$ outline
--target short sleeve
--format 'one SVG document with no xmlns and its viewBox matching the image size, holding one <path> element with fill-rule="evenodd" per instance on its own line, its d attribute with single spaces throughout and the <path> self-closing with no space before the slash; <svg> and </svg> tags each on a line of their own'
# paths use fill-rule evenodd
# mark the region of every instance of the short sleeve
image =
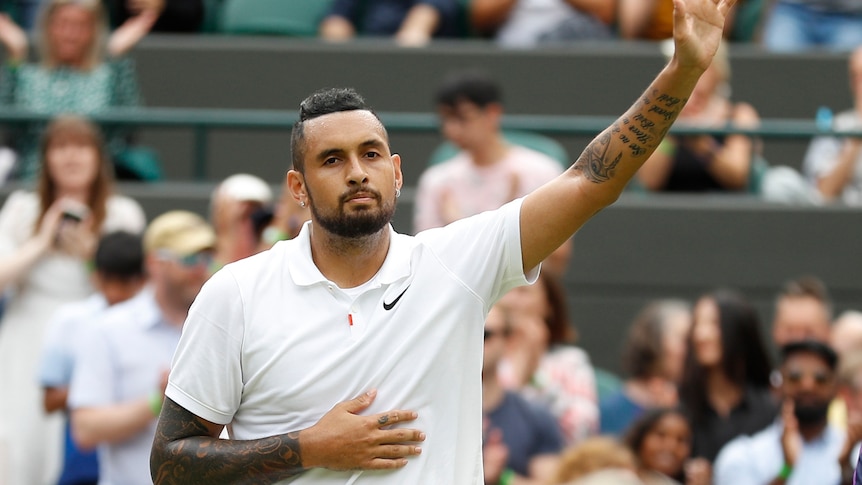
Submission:
<svg viewBox="0 0 862 485">
<path fill-rule="evenodd" d="M 242 364 L 241 360 L 243 331 L 245 319 L 242 300 L 236 280 L 227 266 L 212 276 L 202 288 L 190 310 L 171 367 L 166 396 L 190 412 L 211 422 L 224 425 L 229 423 L 240 404 L 243 386 Z"/>
<path fill-rule="evenodd" d="M 10 194 L 0 210 L 0 256 L 11 254 L 31 236 L 38 203 L 34 194 L 22 191 L 17 191 Z"/>
<path fill-rule="evenodd" d="M 435 252 L 443 264 L 469 288 L 487 303 L 489 307 L 495 301 L 512 288 L 529 283 L 524 271 L 521 250 L 520 223 L 520 212 L 522 199 L 516 199 L 495 210 L 458 220 L 444 227 L 421 232 L 415 236 Z"/>
</svg>

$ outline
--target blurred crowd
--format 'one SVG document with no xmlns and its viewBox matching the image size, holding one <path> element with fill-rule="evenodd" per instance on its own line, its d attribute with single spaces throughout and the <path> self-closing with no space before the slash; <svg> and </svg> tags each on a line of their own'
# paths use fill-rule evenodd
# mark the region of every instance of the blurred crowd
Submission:
<svg viewBox="0 0 862 485">
<path fill-rule="evenodd" d="M 0 0 L 0 41 L 6 49 L 0 76 L 0 107 L 52 115 L 49 123 L 20 125 L 8 130 L 7 148 L 0 149 L 0 179 L 21 182 L 0 208 L 0 291 L 4 294 L 0 325 L 0 485 L 41 484 L 150 483 L 148 459 L 172 355 L 190 305 L 210 275 L 224 265 L 265 250 L 301 232 L 311 214 L 284 187 L 241 172 L 221 180 L 211 194 L 208 214 L 171 210 L 148 221 L 137 201 L 120 193 L 116 180 L 156 181 L 162 176 L 157 155 L 137 142 L 134 130 L 97 127 L 87 116 L 143 103 L 130 50 L 150 32 L 217 33 L 236 25 L 235 12 L 259 12 L 276 18 L 279 7 L 312 25 L 310 31 L 328 41 L 345 42 L 357 36 L 390 36 L 402 46 L 419 47 L 438 37 L 489 39 L 506 47 L 529 48 L 543 43 L 622 39 L 665 40 L 672 33 L 672 0 L 296 0 L 305 13 L 290 12 L 286 0 Z M 483 395 L 485 484 L 849 484 L 862 437 L 862 313 L 850 308 L 836 315 L 825 283 L 813 275 L 778 283 L 772 322 L 765 322 L 744 294 L 733 288 L 717 288 L 690 302 L 672 295 L 645 304 L 620 340 L 620 372 L 596 367 L 579 342 L 562 281 L 574 248 L 570 240 L 546 260 L 535 284 L 510 291 L 488 313 L 484 335 Z M 545 136 L 502 128 L 503 96 L 499 84 L 482 71 L 471 69 L 448 74 L 433 97 L 445 142 L 431 158 L 416 187 L 414 232 L 441 226 L 520 198 L 566 170 L 571 160 L 559 143 Z M 829 134 L 811 140 L 801 170 L 771 164 L 762 156 L 762 139 L 743 134 L 668 136 L 637 175 L 633 190 L 660 192 L 729 192 L 759 194 L 768 200 L 862 205 L 862 138 Z M 833 118 L 835 130 L 862 131 L 862 3 L 855 0 L 739 0 L 726 41 L 758 43 L 773 51 L 833 50 L 846 53 L 853 104 Z M 757 128 L 759 119 L 755 103 L 732 98 L 730 62 L 724 45 L 680 115 L 680 123 L 703 127 Z"/>
</svg>

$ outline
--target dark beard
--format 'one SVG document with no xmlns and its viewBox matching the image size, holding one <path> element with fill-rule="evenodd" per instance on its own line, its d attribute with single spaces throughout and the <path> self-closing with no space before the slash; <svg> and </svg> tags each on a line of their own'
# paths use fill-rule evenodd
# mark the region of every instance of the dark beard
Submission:
<svg viewBox="0 0 862 485">
<path fill-rule="evenodd" d="M 395 212 L 395 202 L 387 203 L 381 203 L 380 209 L 371 209 L 348 215 L 343 210 L 343 203 L 350 195 L 343 197 L 342 205 L 335 214 L 325 214 L 319 211 L 313 203 L 309 205 L 317 223 L 327 231 L 343 238 L 359 238 L 377 233 L 389 224 Z M 379 193 L 374 194 L 380 200 Z"/>
<path fill-rule="evenodd" d="M 826 422 L 829 407 L 829 403 L 808 404 L 804 405 L 798 403 L 794 403 L 794 413 L 798 421 L 800 426 L 819 424 Z"/>
</svg>

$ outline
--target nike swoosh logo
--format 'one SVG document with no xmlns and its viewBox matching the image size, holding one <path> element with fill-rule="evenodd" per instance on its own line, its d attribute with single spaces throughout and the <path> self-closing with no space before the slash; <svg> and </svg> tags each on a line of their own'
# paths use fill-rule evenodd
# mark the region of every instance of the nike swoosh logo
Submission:
<svg viewBox="0 0 862 485">
<path fill-rule="evenodd" d="M 409 289 L 409 284 L 393 301 L 388 304 L 387 304 L 384 300 L 383 305 L 384 310 L 388 311 L 392 309 L 397 303 L 408 289 Z"/>
</svg>

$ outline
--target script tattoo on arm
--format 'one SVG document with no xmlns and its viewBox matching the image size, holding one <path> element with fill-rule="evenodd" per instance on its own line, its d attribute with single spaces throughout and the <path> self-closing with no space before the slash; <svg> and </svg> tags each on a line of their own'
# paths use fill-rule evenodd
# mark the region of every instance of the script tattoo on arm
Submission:
<svg viewBox="0 0 862 485">
<path fill-rule="evenodd" d="M 660 94 L 655 90 L 650 94 L 643 95 L 633 108 L 592 141 L 570 169 L 580 172 L 589 180 L 595 183 L 603 183 L 614 177 L 616 168 L 620 162 L 641 164 L 655 149 L 668 131 L 684 105 L 686 100 L 664 94 Z"/>
<path fill-rule="evenodd" d="M 205 422 L 167 398 L 160 417 L 151 457 L 151 474 L 155 485 L 231 483 L 236 484 L 271 484 L 304 472 L 298 437 L 299 433 L 291 433 L 255 440 L 242 441 L 227 440 L 211 437 Z"/>
</svg>

